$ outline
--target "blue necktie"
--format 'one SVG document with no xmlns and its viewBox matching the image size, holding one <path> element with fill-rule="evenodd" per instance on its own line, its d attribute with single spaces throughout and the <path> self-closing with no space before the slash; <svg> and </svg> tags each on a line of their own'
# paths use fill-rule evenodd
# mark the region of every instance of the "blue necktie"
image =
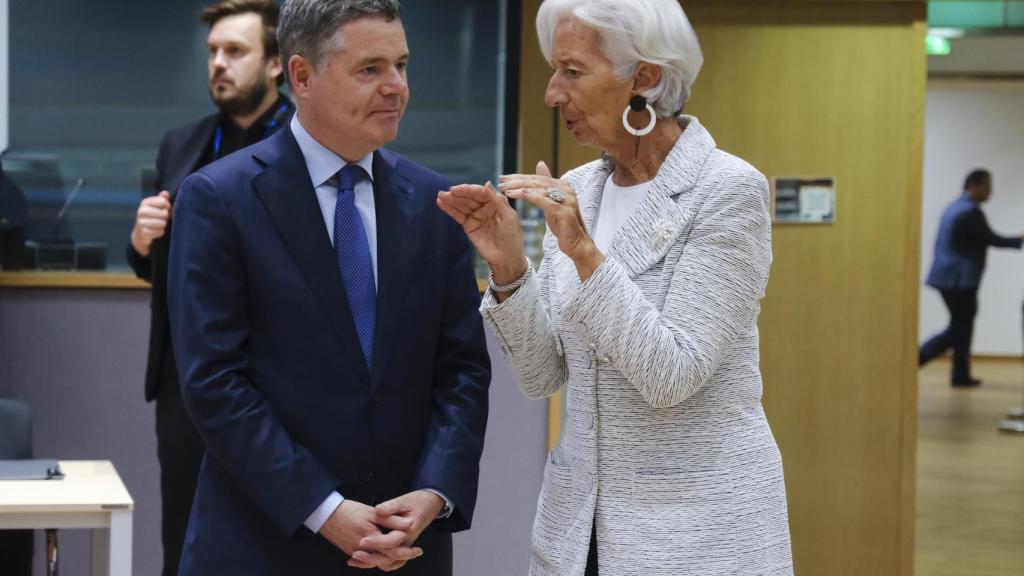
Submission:
<svg viewBox="0 0 1024 576">
<path fill-rule="evenodd" d="M 355 164 L 348 164 L 338 173 L 339 189 L 334 218 L 334 246 L 337 260 L 363 354 L 368 367 L 372 370 L 376 312 L 376 288 L 369 245 L 364 225 L 355 205 L 355 184 L 367 175 L 362 168 Z"/>
</svg>

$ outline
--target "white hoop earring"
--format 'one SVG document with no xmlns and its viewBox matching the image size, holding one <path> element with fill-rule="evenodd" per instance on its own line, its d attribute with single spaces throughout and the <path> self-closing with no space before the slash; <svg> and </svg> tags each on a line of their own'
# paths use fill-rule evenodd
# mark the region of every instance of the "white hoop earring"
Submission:
<svg viewBox="0 0 1024 576">
<path fill-rule="evenodd" d="M 646 110 L 650 116 L 650 123 L 644 128 L 639 130 L 631 126 L 628 121 L 628 114 L 632 109 L 629 105 L 625 109 L 622 116 L 622 122 L 626 131 L 635 136 L 639 137 L 644 136 L 652 132 L 656 124 L 657 119 L 655 111 L 650 104 L 646 104 Z"/>
</svg>

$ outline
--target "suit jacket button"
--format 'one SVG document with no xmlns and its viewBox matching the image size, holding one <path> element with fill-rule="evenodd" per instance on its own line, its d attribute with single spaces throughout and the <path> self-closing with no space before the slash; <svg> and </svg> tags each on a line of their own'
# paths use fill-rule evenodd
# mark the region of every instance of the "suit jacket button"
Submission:
<svg viewBox="0 0 1024 576">
<path fill-rule="evenodd" d="M 587 495 L 593 490 L 594 484 L 594 478 L 593 474 L 588 472 L 582 478 L 583 490 Z"/>
<path fill-rule="evenodd" d="M 379 404 L 382 400 L 382 396 L 379 394 L 375 394 L 372 398 L 372 403 L 376 405 L 377 404 Z"/>
<path fill-rule="evenodd" d="M 370 484 L 374 483 L 375 479 L 375 474 L 372 472 L 366 472 L 361 475 L 362 481 L 366 484 Z"/>
</svg>

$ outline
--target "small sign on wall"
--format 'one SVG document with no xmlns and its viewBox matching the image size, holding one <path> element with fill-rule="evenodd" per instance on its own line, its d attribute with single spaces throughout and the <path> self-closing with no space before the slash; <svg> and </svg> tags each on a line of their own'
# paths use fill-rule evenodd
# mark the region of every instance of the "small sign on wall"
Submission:
<svg viewBox="0 0 1024 576">
<path fill-rule="evenodd" d="M 772 215 L 775 223 L 830 224 L 835 221 L 835 209 L 836 203 L 834 178 L 828 177 L 805 178 L 800 177 L 774 177 L 772 188 Z"/>
</svg>

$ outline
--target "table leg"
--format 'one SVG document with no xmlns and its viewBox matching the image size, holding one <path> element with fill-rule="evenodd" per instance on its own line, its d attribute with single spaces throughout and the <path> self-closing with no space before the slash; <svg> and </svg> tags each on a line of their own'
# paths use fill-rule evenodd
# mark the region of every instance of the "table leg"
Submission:
<svg viewBox="0 0 1024 576">
<path fill-rule="evenodd" d="M 92 576 L 130 576 L 132 572 L 132 513 L 128 511 L 113 511 L 110 516 L 110 529 L 95 529 L 92 533 Z"/>
<path fill-rule="evenodd" d="M 109 550 L 110 560 L 110 576 L 131 576 L 132 572 L 132 511 L 118 511 L 111 514 L 110 546 Z"/>
<path fill-rule="evenodd" d="M 45 529 L 46 541 L 46 572 L 47 576 L 59 576 L 59 561 L 58 552 L 57 529 Z"/>
<path fill-rule="evenodd" d="M 111 540 L 109 528 L 95 528 L 91 530 L 91 576 L 107 576 L 110 570 L 110 557 L 109 553 Z"/>
</svg>

